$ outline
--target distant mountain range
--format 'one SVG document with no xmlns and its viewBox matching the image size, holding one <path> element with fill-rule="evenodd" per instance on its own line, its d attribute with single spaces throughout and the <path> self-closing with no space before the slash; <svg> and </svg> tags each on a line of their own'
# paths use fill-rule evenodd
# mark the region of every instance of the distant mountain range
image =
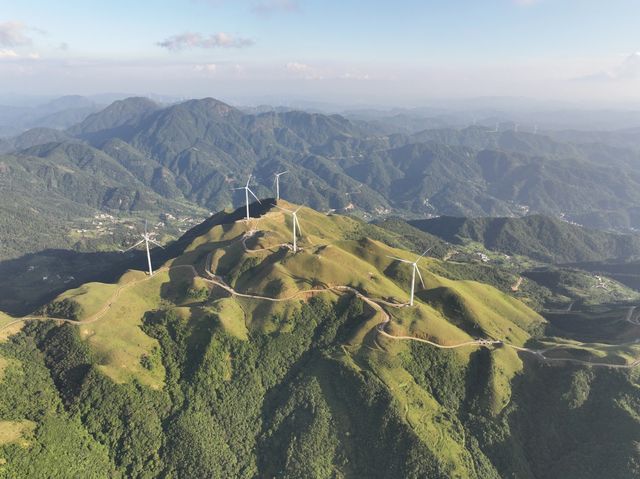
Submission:
<svg viewBox="0 0 640 479">
<path fill-rule="evenodd" d="M 369 219 L 398 215 L 411 218 L 441 215 L 460 216 L 520 216 L 529 212 L 564 217 L 595 228 L 640 228 L 640 153 L 628 144 L 592 143 L 512 131 L 496 132 L 487 127 L 441 128 L 412 133 L 388 133 L 395 128 L 379 121 L 350 120 L 342 116 L 284 110 L 248 113 L 211 98 L 163 106 L 143 97 L 117 101 L 64 130 L 37 127 L 0 143 L 0 184 L 3 189 L 0 205 L 0 221 L 15 244 L 11 254 L 34 250 L 17 234 L 28 223 L 51 220 L 64 229 L 50 232 L 63 236 L 67 213 L 90 214 L 96 211 L 121 212 L 142 211 L 156 215 L 163 211 L 220 210 L 243 202 L 232 188 L 243 184 L 250 173 L 254 173 L 254 190 L 260 196 L 272 195 L 273 172 L 290 170 L 282 184 L 283 197 L 323 210 L 332 209 L 355 213 Z M 78 99 L 67 99 L 64 106 L 91 107 Z"/>
<path fill-rule="evenodd" d="M 511 255 L 518 254 L 549 263 L 585 262 L 609 260 L 629 260 L 633 258 L 640 258 L 640 236 L 619 234 L 587 229 L 554 218 L 538 215 L 533 215 L 520 218 L 473 218 L 441 217 L 432 219 L 408 221 L 412 226 L 452 243 L 461 243 L 472 241 L 481 243 L 488 249 Z"/>
<path fill-rule="evenodd" d="M 57 129 L 64 129 L 83 120 L 90 114 L 102 109 L 104 105 L 99 104 L 85 97 L 77 95 L 71 95 L 55 99 L 40 105 L 32 106 L 14 106 L 0 105 L 0 137 L 18 134 L 26 129 L 40 127 L 45 127 Z"/>
</svg>

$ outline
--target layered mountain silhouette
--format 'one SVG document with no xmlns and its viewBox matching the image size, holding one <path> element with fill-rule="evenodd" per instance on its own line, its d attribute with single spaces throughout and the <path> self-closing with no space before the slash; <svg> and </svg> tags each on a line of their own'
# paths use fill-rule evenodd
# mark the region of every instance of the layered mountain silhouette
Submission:
<svg viewBox="0 0 640 479">
<path fill-rule="evenodd" d="M 177 212 L 200 207 L 213 211 L 239 204 L 243 199 L 231 189 L 244 183 L 250 172 L 254 174 L 257 195 L 270 195 L 275 171 L 291 170 L 282 185 L 283 197 L 321 209 L 336 209 L 373 218 L 394 214 L 418 218 L 433 215 L 468 216 L 518 216 L 530 212 L 565 217 L 591 227 L 627 229 L 640 226 L 640 175 L 637 168 L 640 155 L 632 146 L 614 146 L 512 131 L 496 132 L 484 127 L 428 130 L 413 134 L 382 134 L 377 124 L 350 120 L 341 116 L 293 111 L 244 112 L 212 98 L 191 101 L 165 106 L 142 97 L 117 101 L 66 130 L 33 129 L 0 144 L 0 184 L 14 192 L 12 201 L 0 202 L 0 221 L 7 229 L 9 237 L 15 237 L 22 224 L 49 215 L 64 229 L 64 214 L 55 214 L 43 198 L 55 198 L 59 212 L 70 210 L 90 214 L 96 210 L 119 211 Z M 19 253 L 31 251 L 30 246 L 15 245 Z M 36 212 L 20 220 L 18 211 Z"/>
</svg>

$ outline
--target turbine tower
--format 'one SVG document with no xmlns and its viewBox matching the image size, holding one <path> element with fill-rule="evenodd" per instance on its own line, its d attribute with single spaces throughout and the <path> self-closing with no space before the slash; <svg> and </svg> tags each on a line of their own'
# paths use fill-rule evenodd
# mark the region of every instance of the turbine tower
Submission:
<svg viewBox="0 0 640 479">
<path fill-rule="evenodd" d="M 416 276 L 416 272 L 424 288 L 424 282 L 418 267 L 418 263 L 433 247 L 429 248 L 413 262 L 408 260 L 397 257 L 389 256 L 388 257 L 404 263 L 411 264 L 412 266 L 412 275 L 410 295 L 410 300 L 409 305 L 412 306 L 414 305 L 414 299 Z"/>
<path fill-rule="evenodd" d="M 253 175 L 249 175 L 249 177 L 245 186 L 245 187 L 234 188 L 234 190 L 245 190 L 246 213 L 246 218 L 247 222 L 250 218 L 249 205 L 249 192 L 261 205 L 261 202 L 254 192 L 249 188 L 249 184 L 251 180 L 252 176 Z"/>
<path fill-rule="evenodd" d="M 149 243 L 151 243 L 162 248 L 164 247 L 150 237 L 150 234 L 147 229 L 147 222 L 145 219 L 145 226 L 144 233 L 142 236 L 143 239 L 123 252 L 127 252 L 135 248 L 141 244 L 145 243 L 146 252 L 148 264 L 149 275 L 152 276 L 153 272 L 150 253 Z"/>
<path fill-rule="evenodd" d="M 276 192 L 276 202 L 278 202 L 280 198 L 279 181 L 280 176 L 289 172 L 286 170 L 284 171 L 279 173 L 275 173 L 274 176 L 275 176 Z"/>
<path fill-rule="evenodd" d="M 292 216 L 292 221 L 293 243 L 293 252 L 296 253 L 297 251 L 297 232 L 301 230 L 298 219 L 297 215 L 298 211 L 303 207 L 299 206 L 295 211 L 293 211 L 283 208 L 276 206 L 278 208 L 282 210 L 291 214 Z"/>
</svg>

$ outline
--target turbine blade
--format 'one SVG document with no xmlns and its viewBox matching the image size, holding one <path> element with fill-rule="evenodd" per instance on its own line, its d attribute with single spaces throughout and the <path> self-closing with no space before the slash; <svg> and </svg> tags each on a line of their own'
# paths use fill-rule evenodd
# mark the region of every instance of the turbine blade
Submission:
<svg viewBox="0 0 640 479">
<path fill-rule="evenodd" d="M 423 288 L 425 288 L 425 284 L 419 269 L 417 265 L 414 266 L 421 282 Z"/>
<path fill-rule="evenodd" d="M 283 211 L 290 213 L 292 213 L 291 211 L 285 208 L 281 207 L 277 205 L 273 205 L 277 208 Z"/>
<path fill-rule="evenodd" d="M 152 239 L 148 239 L 149 242 L 152 243 L 157 246 L 163 249 L 164 249 L 164 246 L 163 246 L 159 243 L 156 241 Z"/>
<path fill-rule="evenodd" d="M 256 200 L 261 204 L 262 204 L 260 200 L 254 193 L 250 188 L 247 188 L 247 189 Z"/>
<path fill-rule="evenodd" d="M 302 232 L 299 221 L 297 217 L 297 215 L 293 215 L 293 219 L 297 225 L 297 229 L 300 235 L 301 236 L 302 236 Z"/>
<path fill-rule="evenodd" d="M 131 250 L 143 243 L 144 243 L 144 239 L 140 241 L 127 249 L 123 251 L 123 253 Z"/>
<path fill-rule="evenodd" d="M 398 261 L 410 264 L 414 264 L 412 262 L 405 259 L 388 255 L 385 255 L 389 258 L 394 259 Z"/>
<path fill-rule="evenodd" d="M 432 247 L 430 247 L 421 254 L 418 258 L 419 259 L 423 257 L 432 249 L 433 249 L 433 245 Z"/>
<path fill-rule="evenodd" d="M 302 205 L 298 207 L 295 211 L 296 214 L 303 206 Z"/>
<path fill-rule="evenodd" d="M 252 174 L 250 174 L 247 181 L 246 185 L 247 189 L 251 180 Z"/>
</svg>

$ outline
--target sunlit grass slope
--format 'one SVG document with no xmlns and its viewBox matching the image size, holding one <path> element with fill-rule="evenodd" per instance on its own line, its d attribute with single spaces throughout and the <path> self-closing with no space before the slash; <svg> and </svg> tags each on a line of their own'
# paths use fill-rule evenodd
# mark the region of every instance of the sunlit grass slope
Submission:
<svg viewBox="0 0 640 479">
<path fill-rule="evenodd" d="M 358 236 L 359 222 L 344 216 L 326 215 L 304 207 L 298 213 L 301 228 L 296 255 L 291 249 L 292 235 L 292 218 L 289 213 L 273 208 L 260 218 L 217 225 L 194 240 L 181 256 L 167 264 L 150 279 L 144 272 L 130 271 L 115 284 L 90 283 L 62 294 L 57 300 L 70 299 L 81 305 L 81 336 L 91 347 L 102 370 L 116 382 L 125 382 L 135 379 L 154 388 L 162 387 L 164 374 L 161 364 L 149 370 L 143 366 L 144 358 L 157 354 L 158 342 L 145 334 L 141 327 L 144 315 L 167 306 L 184 309 L 180 315 L 186 319 L 195 314 L 216 319 L 218 325 L 236 337 L 246 339 L 250 330 L 266 333 L 277 330 L 284 332 L 293 325 L 281 318 L 290 316 L 309 295 L 304 292 L 349 285 L 372 299 L 401 304 L 407 302 L 410 283 L 410 267 L 389 257 L 416 258 L 413 253 L 395 249 L 381 242 Z M 479 338 L 503 339 L 521 345 L 529 339 L 530 333 L 543 319 L 524 304 L 487 285 L 469 281 L 453 281 L 429 272 L 430 265 L 438 260 L 427 258 L 420 261 L 426 287 L 418 285 L 415 308 L 386 308 L 393 318 L 388 328 L 393 334 L 426 338 L 445 346 Z M 496 391 L 508 390 L 508 381 L 522 366 L 516 355 L 495 351 Z M 275 302 L 243 297 L 225 298 L 227 294 L 193 273 L 191 266 L 205 279 L 210 271 L 241 293 L 279 299 Z M 353 352 L 364 344 L 371 346 L 371 332 L 384 318 L 379 315 L 364 323 L 354 334 L 349 345 Z M 378 340 L 392 356 L 403 349 L 404 345 Z M 467 359 L 476 346 L 455 351 L 461 357 Z M 204 291 L 204 296 L 196 299 L 187 291 Z M 298 206 L 281 201 L 282 208 L 293 209 Z M 335 291 L 328 296 L 335 301 L 341 292 Z M 508 393 L 499 391 L 498 396 L 507 397 Z"/>
<path fill-rule="evenodd" d="M 390 408 L 440 463 L 448 477 L 480 477 L 459 410 L 465 397 L 471 396 L 484 415 L 499 418 L 512 400 L 514 380 L 523 369 L 525 358 L 506 345 L 483 346 L 472 344 L 445 350 L 415 339 L 451 347 L 481 339 L 499 340 L 514 346 L 550 348 L 552 357 L 588 357 L 621 363 L 631 361 L 636 346 L 617 348 L 603 343 L 581 344 L 569 339 L 540 338 L 546 321 L 525 304 L 491 286 L 477 282 L 452 280 L 435 273 L 447 268 L 447 262 L 425 257 L 419 263 L 425 285 L 417 283 L 415 307 L 408 306 L 412 267 L 390 257 L 415 260 L 415 254 L 360 235 L 362 223 L 348 217 L 322 214 L 304 207 L 298 212 L 301 229 L 296 254 L 292 250 L 292 219 L 290 213 L 274 208 L 248 221 L 222 221 L 192 240 L 182 253 L 163 265 L 155 264 L 156 272 L 151 278 L 143 271 L 127 271 L 116 284 L 90 283 L 61 294 L 55 301 L 69 301 L 78 305 L 80 342 L 88 346 L 100 371 L 117 383 L 139 383 L 150 388 L 175 391 L 175 374 L 165 360 L 167 337 L 150 335 L 161 330 L 154 319 L 169 321 L 169 331 L 183 331 L 172 340 L 181 346 L 172 352 L 188 358 L 188 372 L 209 365 L 230 385 L 247 365 L 241 362 L 243 348 L 272 348 L 274 365 L 287 362 L 287 342 L 308 325 L 310 298 L 318 297 L 333 311 L 339 311 L 354 289 L 370 302 L 354 298 L 354 313 L 334 330 L 335 343 L 323 344 L 322 353 L 307 357 L 323 387 L 323 398 L 334 413 L 345 406 L 328 391 L 336 385 L 327 383 L 331 366 L 375 381 L 390 396 Z M 313 341 L 327 330 L 306 330 L 303 341 Z M 384 330 L 391 336 L 380 334 L 378 327 L 389 318 Z M 295 209 L 297 205 L 281 202 L 282 208 Z"/>
</svg>

